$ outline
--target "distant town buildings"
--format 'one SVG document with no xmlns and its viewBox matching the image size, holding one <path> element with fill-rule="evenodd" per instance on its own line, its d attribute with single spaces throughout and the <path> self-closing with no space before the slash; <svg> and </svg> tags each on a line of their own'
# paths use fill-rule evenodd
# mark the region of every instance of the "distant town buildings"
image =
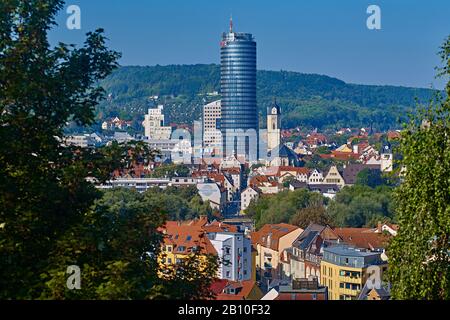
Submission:
<svg viewBox="0 0 450 320">
<path fill-rule="evenodd" d="M 75 146 L 86 148 L 90 147 L 94 147 L 96 146 L 98 141 L 92 135 L 88 134 L 85 134 L 81 135 L 73 135 L 66 137 L 65 142 L 66 145 L 70 145 Z"/>
<path fill-rule="evenodd" d="M 132 126 L 132 121 L 127 121 L 119 119 L 121 118 L 116 117 L 114 118 L 109 120 L 103 121 L 101 126 L 102 128 L 102 130 L 116 130 L 114 129 L 124 130 Z"/>
</svg>

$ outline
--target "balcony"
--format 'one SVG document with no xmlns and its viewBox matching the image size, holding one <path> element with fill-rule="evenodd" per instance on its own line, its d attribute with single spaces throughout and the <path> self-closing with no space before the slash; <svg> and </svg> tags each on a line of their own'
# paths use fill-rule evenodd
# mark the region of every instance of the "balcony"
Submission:
<svg viewBox="0 0 450 320">
<path fill-rule="evenodd" d="M 362 282 L 362 281 L 361 277 L 342 276 L 339 276 L 339 281 L 342 282 L 350 283 L 355 284 L 361 284 Z"/>
</svg>

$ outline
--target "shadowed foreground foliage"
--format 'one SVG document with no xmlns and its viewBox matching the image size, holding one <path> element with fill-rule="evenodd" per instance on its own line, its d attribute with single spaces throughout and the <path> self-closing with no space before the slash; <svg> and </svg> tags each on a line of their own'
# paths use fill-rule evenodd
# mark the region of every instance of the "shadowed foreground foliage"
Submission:
<svg viewBox="0 0 450 320">
<path fill-rule="evenodd" d="M 201 276 L 194 263 L 179 270 L 178 276 L 170 281 L 161 281 L 157 276 L 156 259 L 161 239 L 157 229 L 165 221 L 166 213 L 152 201 L 141 202 L 138 194 L 118 191 L 113 199 L 106 200 L 90 181 L 101 182 L 111 178 L 113 170 L 129 168 L 135 161 L 148 162 L 154 153 L 140 143 L 118 144 L 95 150 L 64 145 L 63 129 L 70 120 L 81 126 L 93 124 L 95 108 L 104 95 L 103 89 L 97 84 L 116 68 L 120 53 L 108 50 L 102 29 L 88 33 L 82 48 L 60 44 L 53 48 L 48 44 L 47 33 L 54 24 L 54 17 L 64 4 L 62 0 L 1 0 L 0 5 L 0 252 L 0 299 L 142 299 L 163 296 L 173 298 L 199 298 L 206 290 L 216 269 L 214 263 Z M 81 290 L 67 290 L 66 285 L 66 267 L 77 264 L 81 269 Z"/>
<path fill-rule="evenodd" d="M 429 107 L 413 118 L 402 134 L 402 139 L 400 148 L 404 158 L 401 163 L 405 168 L 403 182 L 396 192 L 396 199 L 398 204 L 397 217 L 400 227 L 398 234 L 389 245 L 388 252 L 390 267 L 389 272 L 390 280 L 393 284 L 392 293 L 394 299 L 450 299 L 450 142 L 450 81 L 446 85 L 447 97 L 438 97 L 430 103 Z M 450 37 L 448 37 L 442 48 L 441 55 L 444 65 L 439 74 L 448 81 L 450 73 Z"/>
</svg>

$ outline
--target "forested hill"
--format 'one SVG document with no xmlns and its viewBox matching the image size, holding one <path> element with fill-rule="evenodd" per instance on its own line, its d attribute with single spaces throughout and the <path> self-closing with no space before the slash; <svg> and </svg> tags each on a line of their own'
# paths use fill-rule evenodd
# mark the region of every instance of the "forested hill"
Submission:
<svg viewBox="0 0 450 320">
<path fill-rule="evenodd" d="M 262 123 L 264 123 L 266 108 L 275 97 L 282 108 L 284 129 L 298 126 L 320 128 L 340 128 L 345 126 L 358 127 L 367 127 L 373 124 L 374 129 L 400 128 L 400 121 L 405 121 L 407 113 L 417 108 L 417 102 L 425 104 L 432 98 L 433 90 L 392 86 L 378 86 L 349 84 L 335 78 L 321 75 L 282 71 L 262 71 L 258 72 L 258 104 Z M 135 66 L 121 67 L 101 83 L 110 97 L 99 106 L 98 118 L 103 119 L 116 116 L 126 119 L 133 119 L 138 123 L 142 120 L 147 108 L 152 104 L 151 96 L 159 96 L 158 103 L 165 105 L 165 112 L 170 122 L 187 123 L 200 119 L 203 103 L 221 98 L 210 94 L 219 91 L 220 69 L 219 65 L 177 65 L 142 67 Z"/>
</svg>

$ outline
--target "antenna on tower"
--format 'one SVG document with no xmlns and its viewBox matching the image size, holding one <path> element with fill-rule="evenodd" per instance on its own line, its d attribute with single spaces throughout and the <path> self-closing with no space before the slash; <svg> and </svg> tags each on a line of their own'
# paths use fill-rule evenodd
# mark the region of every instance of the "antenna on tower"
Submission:
<svg viewBox="0 0 450 320">
<path fill-rule="evenodd" d="M 232 13 L 230 16 L 230 33 L 233 33 L 233 26 Z"/>
</svg>

